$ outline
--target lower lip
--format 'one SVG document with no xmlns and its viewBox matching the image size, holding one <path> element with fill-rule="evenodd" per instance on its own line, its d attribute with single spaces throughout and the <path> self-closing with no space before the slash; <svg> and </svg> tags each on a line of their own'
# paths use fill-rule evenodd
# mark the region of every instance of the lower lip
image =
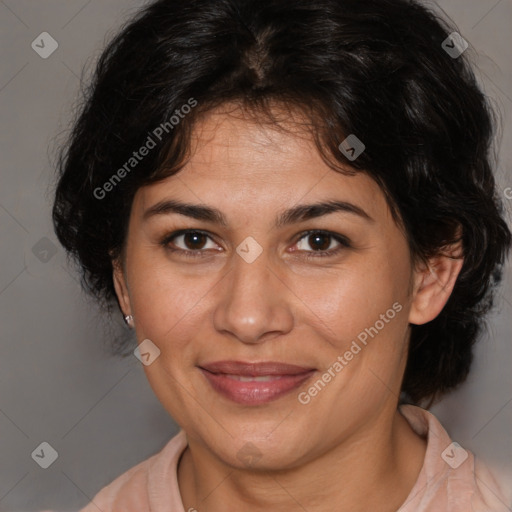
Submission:
<svg viewBox="0 0 512 512">
<path fill-rule="evenodd" d="M 267 403 L 275 400 L 291 392 L 299 387 L 316 372 L 313 370 L 305 373 L 294 375 L 286 375 L 276 376 L 272 380 L 264 381 L 251 381 L 245 382 L 233 379 L 224 374 L 215 374 L 201 368 L 200 369 L 214 389 L 223 396 L 237 403 L 245 405 L 258 405 Z"/>
</svg>

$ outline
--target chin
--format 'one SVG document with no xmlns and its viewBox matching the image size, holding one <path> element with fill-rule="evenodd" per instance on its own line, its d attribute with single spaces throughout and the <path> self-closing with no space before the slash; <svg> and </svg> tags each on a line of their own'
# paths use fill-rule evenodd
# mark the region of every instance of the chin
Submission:
<svg viewBox="0 0 512 512">
<path fill-rule="evenodd" d="M 269 422 L 265 421 L 255 425 L 254 420 L 250 424 L 242 425 L 238 423 L 229 423 L 231 432 L 239 432 L 234 438 L 222 430 L 221 439 L 211 439 L 211 430 L 208 430 L 208 438 L 204 438 L 204 441 L 216 455 L 220 459 L 226 464 L 240 470 L 270 471 L 290 469 L 298 465 L 305 455 L 307 448 L 304 436 L 305 429 L 294 428 L 292 432 L 284 428 L 280 430 L 279 421 Z"/>
</svg>

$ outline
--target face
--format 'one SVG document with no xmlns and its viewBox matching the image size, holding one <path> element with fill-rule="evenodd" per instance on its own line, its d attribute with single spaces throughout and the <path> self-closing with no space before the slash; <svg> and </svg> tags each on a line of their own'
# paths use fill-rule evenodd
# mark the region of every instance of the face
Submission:
<svg viewBox="0 0 512 512">
<path fill-rule="evenodd" d="M 380 187 L 363 173 L 347 177 L 324 164 L 310 137 L 290 122 L 286 132 L 219 109 L 210 114 L 195 127 L 191 157 L 181 172 L 158 183 L 139 189 L 133 202 L 123 263 L 115 272 L 116 289 L 125 314 L 133 314 L 138 342 L 149 338 L 161 353 L 144 371 L 157 397 L 189 437 L 218 459 L 234 467 L 245 466 L 247 451 L 253 451 L 253 465 L 268 468 L 293 467 L 378 426 L 386 412 L 395 409 L 405 364 L 412 299 L 409 287 L 416 282 L 406 238 L 394 221 Z M 309 207 L 321 203 L 330 203 L 332 207 Z M 198 208 L 178 208 L 183 202 Z"/>
</svg>

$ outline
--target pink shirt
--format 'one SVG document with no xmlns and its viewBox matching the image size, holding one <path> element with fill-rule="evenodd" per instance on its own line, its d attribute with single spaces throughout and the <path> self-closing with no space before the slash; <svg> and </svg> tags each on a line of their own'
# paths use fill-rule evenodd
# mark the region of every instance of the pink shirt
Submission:
<svg viewBox="0 0 512 512">
<path fill-rule="evenodd" d="M 397 512 L 507 512 L 512 510 L 511 504 L 506 505 L 506 500 L 498 485 L 487 468 L 474 457 L 472 453 L 452 443 L 447 433 L 434 415 L 418 407 L 406 405 L 399 409 L 416 433 L 427 438 L 427 450 L 420 474 L 408 497 Z M 169 441 L 160 452 L 143 461 L 130 469 L 101 490 L 81 512 L 164 512 L 185 512 L 178 485 L 177 474 L 178 461 L 187 444 L 186 433 L 182 430 Z"/>
</svg>

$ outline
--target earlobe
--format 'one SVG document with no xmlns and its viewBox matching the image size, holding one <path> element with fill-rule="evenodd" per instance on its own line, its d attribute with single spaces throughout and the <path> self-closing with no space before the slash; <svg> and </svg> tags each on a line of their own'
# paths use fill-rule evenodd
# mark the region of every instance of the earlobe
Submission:
<svg viewBox="0 0 512 512">
<path fill-rule="evenodd" d="M 463 265 L 464 260 L 462 256 L 457 257 L 456 254 L 460 254 L 460 245 L 458 245 L 451 251 L 435 257 L 429 260 L 428 264 L 415 271 L 415 283 L 409 318 L 409 323 L 418 325 L 422 325 L 436 318 L 440 313 L 446 304 L 452 292 Z"/>
</svg>

